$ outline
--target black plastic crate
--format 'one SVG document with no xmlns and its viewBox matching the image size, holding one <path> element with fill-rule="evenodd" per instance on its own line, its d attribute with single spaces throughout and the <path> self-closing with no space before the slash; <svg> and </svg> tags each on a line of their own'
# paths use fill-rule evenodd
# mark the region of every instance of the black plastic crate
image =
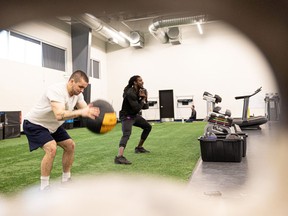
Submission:
<svg viewBox="0 0 288 216">
<path fill-rule="evenodd" d="M 240 137 L 236 139 L 219 139 L 213 140 L 202 137 L 199 138 L 200 143 L 201 155 L 203 161 L 216 162 L 240 162 L 242 161 L 243 151 L 243 142 L 244 142 L 242 137 Z"/>
<path fill-rule="evenodd" d="M 14 125 L 4 125 L 4 139 L 13 138 L 19 137 L 21 136 L 20 125 L 21 124 L 18 124 Z"/>
<path fill-rule="evenodd" d="M 247 140 L 248 134 L 243 132 L 238 132 L 237 135 L 240 135 L 238 136 L 242 137 L 243 141 L 243 157 L 246 157 L 247 147 Z"/>
<path fill-rule="evenodd" d="M 10 125 L 21 124 L 21 111 L 5 111 L 1 113 L 4 113 L 4 121 L 7 126 L 7 124 Z"/>
<path fill-rule="evenodd" d="M 240 132 L 236 133 L 236 134 L 242 138 L 243 150 L 243 155 L 241 156 L 246 157 L 247 147 L 247 139 L 248 135 L 247 133 Z M 215 136 L 216 135 L 218 139 L 225 139 L 227 135 L 228 134 L 219 134 L 221 133 L 217 134 L 216 132 Z"/>
<path fill-rule="evenodd" d="M 4 123 L 1 123 L 0 121 L 0 140 L 4 139 Z"/>
</svg>

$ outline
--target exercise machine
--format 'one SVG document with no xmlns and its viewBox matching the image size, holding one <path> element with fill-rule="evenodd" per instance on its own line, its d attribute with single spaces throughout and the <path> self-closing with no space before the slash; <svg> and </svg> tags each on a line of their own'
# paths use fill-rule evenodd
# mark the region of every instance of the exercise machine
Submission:
<svg viewBox="0 0 288 216">
<path fill-rule="evenodd" d="M 207 101 L 207 117 L 203 120 L 208 122 L 204 129 L 204 134 L 203 138 L 213 140 L 215 141 L 220 140 L 229 140 L 234 139 L 236 140 L 241 139 L 241 143 L 243 151 L 243 157 L 246 157 L 247 139 L 248 135 L 242 131 L 240 127 L 236 124 L 234 124 L 234 120 L 231 116 L 231 111 L 227 108 L 224 113 L 221 113 L 221 106 L 214 106 L 221 102 L 222 98 L 218 95 L 214 95 L 214 96 L 210 93 L 205 91 L 203 95 L 203 99 Z"/>
<path fill-rule="evenodd" d="M 215 94 L 214 96 L 210 93 L 206 91 L 203 94 L 203 99 L 207 101 L 207 115 L 208 117 L 210 113 L 213 112 L 214 108 L 215 108 L 215 104 L 217 104 L 221 102 L 222 100 L 222 98 L 218 95 Z"/>
<path fill-rule="evenodd" d="M 238 125 L 243 129 L 261 129 L 260 125 L 264 124 L 268 121 L 267 117 L 263 116 L 248 116 L 249 102 L 250 97 L 254 96 L 255 95 L 261 91 L 262 87 L 259 87 L 255 92 L 250 95 L 240 96 L 236 96 L 235 99 L 238 100 L 243 99 L 244 101 L 243 105 L 242 118 L 233 118 L 233 123 Z"/>
<path fill-rule="evenodd" d="M 214 96 L 210 93 L 205 91 L 203 94 L 203 99 L 207 101 L 207 116 L 204 120 L 208 122 L 205 127 L 204 131 L 209 133 L 220 134 L 230 134 L 231 132 L 231 128 L 233 120 L 231 117 L 231 111 L 227 109 L 224 113 L 220 113 L 221 107 L 219 106 L 215 106 L 215 104 L 221 103 L 222 99 L 219 95 L 214 95 Z"/>
</svg>

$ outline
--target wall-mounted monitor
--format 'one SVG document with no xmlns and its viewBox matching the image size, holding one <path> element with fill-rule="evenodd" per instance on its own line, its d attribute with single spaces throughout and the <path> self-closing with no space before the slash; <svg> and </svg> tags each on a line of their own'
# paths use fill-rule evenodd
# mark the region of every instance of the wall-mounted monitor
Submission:
<svg viewBox="0 0 288 216">
<path fill-rule="evenodd" d="M 177 102 L 182 104 L 183 105 L 189 105 L 189 103 L 193 102 L 193 99 L 178 99 Z"/>
</svg>

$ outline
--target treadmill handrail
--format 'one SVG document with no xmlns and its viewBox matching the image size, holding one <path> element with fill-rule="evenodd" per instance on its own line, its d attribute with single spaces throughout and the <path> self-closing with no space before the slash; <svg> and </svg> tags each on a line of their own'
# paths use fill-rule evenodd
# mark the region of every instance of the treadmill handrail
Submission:
<svg viewBox="0 0 288 216">
<path fill-rule="evenodd" d="M 249 98 L 252 96 L 253 96 L 261 91 L 262 87 L 261 87 L 257 89 L 254 93 L 250 95 L 240 96 L 236 96 L 235 98 L 236 100 L 240 99 Z"/>
</svg>

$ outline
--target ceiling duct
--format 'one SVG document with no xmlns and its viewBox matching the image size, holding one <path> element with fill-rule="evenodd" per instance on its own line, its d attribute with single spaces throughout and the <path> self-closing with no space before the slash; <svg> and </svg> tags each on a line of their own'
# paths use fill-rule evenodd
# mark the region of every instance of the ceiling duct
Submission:
<svg viewBox="0 0 288 216">
<path fill-rule="evenodd" d="M 143 48 L 144 46 L 144 39 L 143 34 L 142 34 L 138 31 L 133 31 L 131 32 L 130 33 L 130 43 L 132 47 L 139 48 Z"/>
<path fill-rule="evenodd" d="M 153 19 L 152 23 L 149 27 L 149 30 L 152 35 L 161 42 L 163 43 L 167 43 L 169 40 L 169 38 L 165 30 L 165 28 L 178 27 L 176 26 L 187 25 L 195 25 L 198 21 L 204 22 L 207 20 L 207 16 L 206 15 L 188 16 L 175 17 L 175 15 L 172 17 L 160 17 Z"/>
<path fill-rule="evenodd" d="M 125 38 L 116 30 L 101 20 L 97 18 L 90 14 L 87 13 L 76 16 L 75 18 L 83 24 L 89 27 L 94 31 L 100 34 L 106 38 L 107 38 L 108 42 L 111 43 L 115 44 L 115 43 L 125 48 L 130 46 L 130 42 Z"/>
<path fill-rule="evenodd" d="M 168 29 L 167 32 L 167 36 L 169 37 L 169 41 L 172 43 L 170 44 L 177 45 L 181 44 L 182 37 L 181 34 L 179 27 L 172 27 Z"/>
</svg>

